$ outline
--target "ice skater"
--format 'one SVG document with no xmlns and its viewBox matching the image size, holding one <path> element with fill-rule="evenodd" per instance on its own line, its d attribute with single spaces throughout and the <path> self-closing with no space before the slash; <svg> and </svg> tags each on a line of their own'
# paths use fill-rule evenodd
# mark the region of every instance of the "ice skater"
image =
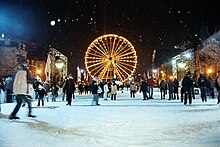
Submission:
<svg viewBox="0 0 220 147">
<path fill-rule="evenodd" d="M 29 113 L 28 111 L 28 117 L 35 117 L 37 116 L 30 114 L 32 113 L 31 102 L 32 100 L 30 95 L 29 94 L 28 87 L 28 83 L 30 80 L 30 75 L 28 71 L 27 65 L 26 64 L 22 64 L 21 69 L 16 73 L 13 85 L 13 91 L 16 97 L 17 104 L 14 109 L 9 118 L 10 119 L 20 119 L 16 115 L 20 108 L 23 100 L 24 101 L 28 104 Z"/>
<path fill-rule="evenodd" d="M 40 106 L 40 100 L 42 102 L 42 106 L 44 106 L 44 98 L 47 94 L 45 89 L 44 88 L 44 87 L 40 86 L 42 85 L 39 85 L 38 94 L 39 95 L 38 100 L 38 105 L 36 106 Z"/>
<path fill-rule="evenodd" d="M 97 106 L 101 105 L 98 103 L 99 96 L 98 98 L 98 85 L 96 81 L 94 80 L 92 83 L 91 88 L 93 100 L 91 105 L 93 106 L 93 105 Z"/>
</svg>

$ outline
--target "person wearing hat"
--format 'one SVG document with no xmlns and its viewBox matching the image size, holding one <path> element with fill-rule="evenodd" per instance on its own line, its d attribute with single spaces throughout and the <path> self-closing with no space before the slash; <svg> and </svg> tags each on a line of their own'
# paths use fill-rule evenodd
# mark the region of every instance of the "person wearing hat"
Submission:
<svg viewBox="0 0 220 147">
<path fill-rule="evenodd" d="M 215 81 L 215 86 L 217 90 L 218 95 L 218 99 L 217 104 L 219 104 L 220 102 L 220 69 L 218 72 L 218 75 Z"/>
<path fill-rule="evenodd" d="M 193 84 L 193 80 L 191 78 L 191 72 L 189 71 L 187 71 L 185 76 L 182 81 L 182 86 L 185 97 L 184 95 L 184 105 L 188 104 L 187 103 L 188 98 L 189 99 L 189 103 L 191 106 L 192 101 L 192 97 L 191 92 Z"/>
</svg>

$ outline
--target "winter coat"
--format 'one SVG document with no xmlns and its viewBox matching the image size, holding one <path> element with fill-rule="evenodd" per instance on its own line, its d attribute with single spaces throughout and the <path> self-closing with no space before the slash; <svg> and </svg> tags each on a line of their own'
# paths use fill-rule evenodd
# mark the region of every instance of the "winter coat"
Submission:
<svg viewBox="0 0 220 147">
<path fill-rule="evenodd" d="M 174 83 L 171 81 L 169 81 L 168 84 L 168 89 L 170 92 L 174 92 Z"/>
<path fill-rule="evenodd" d="M 107 93 L 109 90 L 108 85 L 106 83 L 104 86 L 104 93 Z"/>
<path fill-rule="evenodd" d="M 215 86 L 218 91 L 220 90 L 220 77 L 218 76 L 215 81 Z"/>
<path fill-rule="evenodd" d="M 214 83 L 212 79 L 207 79 L 207 86 L 209 89 L 213 89 L 214 87 Z"/>
<path fill-rule="evenodd" d="M 44 98 L 45 95 L 47 95 L 46 90 L 42 87 L 43 88 L 39 88 L 38 92 L 39 96 L 39 98 Z"/>
<path fill-rule="evenodd" d="M 112 84 L 111 87 L 111 92 L 109 93 L 113 94 L 116 94 L 117 92 L 117 85 L 116 84 Z"/>
<path fill-rule="evenodd" d="M 136 85 L 135 84 L 131 84 L 130 87 L 130 91 L 136 91 Z"/>
<path fill-rule="evenodd" d="M 193 82 L 194 82 L 191 78 L 186 76 L 186 77 L 183 78 L 182 83 L 182 87 L 184 91 L 191 91 L 193 86 Z"/>
<path fill-rule="evenodd" d="M 50 89 L 50 87 L 49 83 L 45 82 L 44 81 L 43 88 L 45 89 L 46 93 L 48 93 Z"/>
<path fill-rule="evenodd" d="M 24 70 L 20 70 L 16 73 L 13 85 L 13 91 L 15 95 L 21 94 L 26 95 L 27 93 L 27 87 L 28 89 L 27 80 L 27 71 Z"/>
<path fill-rule="evenodd" d="M 206 86 L 205 87 L 207 86 L 207 81 L 206 77 L 202 76 L 200 76 L 198 80 L 198 83 L 200 87 Z"/>
<path fill-rule="evenodd" d="M 9 77 L 5 79 L 5 89 L 8 89 L 13 90 L 13 78 L 11 77 Z"/>
<path fill-rule="evenodd" d="M 161 90 L 165 90 L 166 88 L 166 83 L 163 79 L 160 83 L 160 88 Z"/>
<path fill-rule="evenodd" d="M 179 83 L 177 79 L 176 78 L 173 82 L 174 88 L 174 93 L 178 93 L 178 91 Z"/>
<path fill-rule="evenodd" d="M 91 90 L 92 94 L 98 94 L 98 86 L 96 82 L 93 82 L 91 85 Z"/>
<path fill-rule="evenodd" d="M 72 77 L 69 77 L 66 81 L 65 87 L 66 91 L 66 93 L 74 93 L 75 89 L 76 90 L 74 81 Z"/>
<path fill-rule="evenodd" d="M 151 78 L 147 80 L 147 85 L 150 86 L 154 86 L 155 84 L 154 80 Z"/>
<path fill-rule="evenodd" d="M 35 81 L 33 85 L 34 90 L 37 92 L 39 88 L 40 83 L 41 84 L 39 81 Z"/>
<path fill-rule="evenodd" d="M 142 82 L 141 86 L 140 91 L 144 92 L 148 91 L 148 86 L 146 81 L 142 81 Z"/>
<path fill-rule="evenodd" d="M 99 94 L 103 92 L 101 86 L 102 85 L 98 85 L 98 92 Z"/>
</svg>

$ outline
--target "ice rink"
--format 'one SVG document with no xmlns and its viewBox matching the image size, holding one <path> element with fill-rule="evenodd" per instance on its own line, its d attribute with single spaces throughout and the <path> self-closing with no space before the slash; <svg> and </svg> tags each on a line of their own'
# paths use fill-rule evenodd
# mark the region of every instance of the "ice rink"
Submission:
<svg viewBox="0 0 220 147">
<path fill-rule="evenodd" d="M 131 98 L 128 91 L 123 92 L 119 91 L 117 95 L 117 101 L 99 99 L 100 106 L 91 106 L 92 99 L 90 95 L 80 95 L 76 94 L 76 97 L 72 103 L 72 106 L 66 106 L 66 102 L 61 102 L 61 97 L 57 98 L 57 102 L 45 102 L 45 106 L 37 107 L 37 100 L 32 103 L 33 109 L 33 113 L 38 118 L 27 118 L 28 107 L 22 107 L 17 115 L 21 118 L 17 121 L 9 120 L 8 117 L 14 108 L 16 103 L 4 104 L 1 105 L 0 122 L 0 146 L 3 147 L 85 147 L 138 147 L 151 146 L 155 147 L 162 146 L 168 147 L 175 146 L 220 146 L 220 107 L 216 104 L 217 100 L 209 98 L 207 103 L 202 102 L 198 95 L 191 105 L 185 105 L 178 100 L 173 100 L 169 101 L 167 96 L 165 100 L 160 100 L 160 93 L 155 91 L 153 100 L 142 101 L 142 93 L 136 93 L 136 98 Z"/>
</svg>

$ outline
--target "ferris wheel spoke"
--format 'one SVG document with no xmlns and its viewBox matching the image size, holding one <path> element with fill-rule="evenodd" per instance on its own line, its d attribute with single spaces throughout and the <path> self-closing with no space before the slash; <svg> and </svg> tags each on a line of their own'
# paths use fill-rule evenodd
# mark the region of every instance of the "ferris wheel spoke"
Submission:
<svg viewBox="0 0 220 147">
<path fill-rule="evenodd" d="M 108 53 L 109 53 L 110 49 L 109 44 L 108 46 L 107 38 L 105 38 L 107 39 L 102 42 L 106 45 Z"/>
<path fill-rule="evenodd" d="M 117 57 L 121 57 L 119 58 L 126 56 L 134 54 L 133 52 L 129 52 L 127 53 L 121 54 Z"/>
<path fill-rule="evenodd" d="M 120 44 L 120 38 L 117 42 L 116 46 L 115 47 L 115 54 L 117 52 L 118 48 L 119 48 L 122 47 L 118 45 Z M 118 46 L 119 46 L 119 47 L 118 47 Z"/>
<path fill-rule="evenodd" d="M 101 65 L 95 69 L 97 69 L 97 71 L 93 74 L 96 75 L 102 70 L 104 70 L 102 69 L 106 66 L 105 65 Z"/>
<path fill-rule="evenodd" d="M 108 52 L 104 45 L 101 44 L 99 43 L 101 42 L 97 42 L 98 44 L 102 49 L 105 53 L 106 54 L 108 54 Z M 104 46 L 104 49 L 103 47 Z"/>
<path fill-rule="evenodd" d="M 130 73 L 132 72 L 132 69 L 130 69 L 127 67 L 121 64 L 118 65 Z"/>
<path fill-rule="evenodd" d="M 93 59 L 98 57 L 101 58 L 104 56 L 92 53 L 86 53 L 92 55 L 92 57 L 85 56 L 87 57 L 84 58 L 89 59 Z"/>
<path fill-rule="evenodd" d="M 119 44 L 120 43 L 121 43 L 117 49 L 115 52 L 116 53 L 119 51 L 125 42 L 122 38 L 122 41 L 120 42 L 120 38 L 119 40 Z"/>
<path fill-rule="evenodd" d="M 125 78 L 123 74 L 118 68 L 119 67 L 115 67 L 117 68 L 117 72 L 116 71 L 117 77 L 118 75 L 121 80 L 122 81 L 124 81 L 122 80 L 126 78 L 126 76 Z M 123 76 L 123 77 L 122 78 L 122 76 Z"/>
<path fill-rule="evenodd" d="M 109 66 L 108 67 L 108 63 L 106 64 L 105 65 L 105 66 L 102 72 L 100 74 L 102 80 L 103 78 L 104 77 L 107 70 Z"/>
<path fill-rule="evenodd" d="M 107 67 L 108 71 L 107 69 L 106 81 L 109 79 L 110 75 L 110 69 L 109 71 L 110 67 L 110 66 Z"/>
<path fill-rule="evenodd" d="M 125 46 L 123 46 L 124 41 L 123 43 L 122 41 L 122 46 L 121 44 L 120 49 L 119 47 L 115 53 L 118 54 L 116 55 L 120 54 L 120 52 L 124 50 L 128 45 L 129 44 L 125 44 Z M 122 48 L 121 49 L 121 47 L 122 47 Z"/>
<path fill-rule="evenodd" d="M 106 53 L 104 52 L 94 44 L 95 48 L 99 50 L 101 53 L 107 57 Z"/>
<path fill-rule="evenodd" d="M 104 46 L 105 49 L 107 54 L 108 54 L 108 49 L 103 40 L 101 38 L 102 46 Z"/>
<path fill-rule="evenodd" d="M 101 54 L 100 52 L 98 52 L 94 48 L 90 48 L 90 52 L 87 52 L 86 54 L 90 54 L 94 56 L 103 57 L 103 54 Z M 93 52 L 91 52 L 92 50 Z M 93 53 L 94 52 L 94 53 Z"/>
<path fill-rule="evenodd" d="M 99 62 L 95 64 L 89 65 L 88 68 L 89 68 L 100 65 L 101 64 L 107 61 L 102 61 L 100 62 Z M 89 61 L 85 62 L 87 65 L 88 62 Z M 95 63 L 95 62 L 94 61 L 94 63 Z"/>
<path fill-rule="evenodd" d="M 116 38 L 114 36 L 114 39 L 111 50 L 112 50 L 111 57 L 113 55 L 115 48 L 114 49 L 115 45 Z"/>
<path fill-rule="evenodd" d="M 125 62 L 119 62 L 119 64 L 122 64 L 129 67 L 133 68 L 135 66 L 130 64 L 129 64 Z"/>
<path fill-rule="evenodd" d="M 99 65 L 91 69 L 90 73 L 92 73 L 94 77 L 95 76 L 97 75 L 92 71 L 97 71 L 103 68 L 100 68 L 104 65 Z"/>
<path fill-rule="evenodd" d="M 121 66 L 117 65 L 118 68 L 120 68 L 120 70 L 121 70 L 128 76 L 131 74 L 127 73 L 128 72 L 124 70 Z"/>
<path fill-rule="evenodd" d="M 130 48 L 132 47 L 128 48 L 124 50 L 117 53 L 118 56 L 123 55 L 125 55 L 125 53 L 132 53 L 133 54 L 132 50 L 131 49 L 133 48 Z"/>
</svg>

